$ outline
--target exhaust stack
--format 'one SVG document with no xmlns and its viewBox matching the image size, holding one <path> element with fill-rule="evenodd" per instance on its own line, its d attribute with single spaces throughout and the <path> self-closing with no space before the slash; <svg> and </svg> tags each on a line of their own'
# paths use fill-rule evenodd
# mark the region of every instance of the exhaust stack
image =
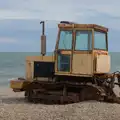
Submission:
<svg viewBox="0 0 120 120">
<path fill-rule="evenodd" d="M 42 29 L 41 42 L 41 52 L 42 56 L 45 56 L 46 52 L 46 37 L 44 31 L 45 33 L 45 23 L 46 22 L 42 21 L 39 23 L 42 24 Z"/>
</svg>

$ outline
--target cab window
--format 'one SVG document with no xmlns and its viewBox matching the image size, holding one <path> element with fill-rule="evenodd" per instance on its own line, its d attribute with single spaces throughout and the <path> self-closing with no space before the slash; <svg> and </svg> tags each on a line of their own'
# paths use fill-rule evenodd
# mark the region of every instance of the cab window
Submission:
<svg viewBox="0 0 120 120">
<path fill-rule="evenodd" d="M 96 49 L 107 50 L 107 45 L 106 40 L 107 42 L 106 38 L 106 34 L 104 33 L 95 31 L 94 34 L 94 48 Z"/>
<path fill-rule="evenodd" d="M 67 49 L 65 50 L 71 50 L 72 48 L 72 31 L 61 31 L 60 33 L 60 37 L 59 42 L 58 49 L 65 49 L 63 50 Z"/>
<path fill-rule="evenodd" d="M 92 31 L 87 31 L 83 30 L 85 31 L 76 31 L 76 39 L 75 50 L 82 50 L 86 51 L 87 50 L 91 50 L 92 48 Z"/>
</svg>

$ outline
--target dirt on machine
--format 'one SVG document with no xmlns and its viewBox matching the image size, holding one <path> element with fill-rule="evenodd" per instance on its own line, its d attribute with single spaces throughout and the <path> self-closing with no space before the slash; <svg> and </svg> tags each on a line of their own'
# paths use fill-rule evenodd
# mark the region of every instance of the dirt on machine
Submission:
<svg viewBox="0 0 120 120">
<path fill-rule="evenodd" d="M 10 86 L 14 92 L 25 92 L 25 99 L 30 102 L 39 102 L 41 101 L 45 103 L 52 103 L 63 104 L 74 103 L 89 100 L 102 101 L 116 103 L 120 103 L 120 75 L 119 71 L 110 74 L 110 68 L 111 64 L 110 57 L 108 50 L 108 28 L 100 25 L 92 24 L 80 24 L 67 21 L 61 21 L 58 25 L 58 32 L 54 54 L 50 56 L 46 56 L 46 45 L 45 26 L 45 22 L 41 20 L 40 24 L 42 24 L 41 47 L 41 56 L 26 56 L 26 78 L 20 78 L 10 81 Z"/>
</svg>

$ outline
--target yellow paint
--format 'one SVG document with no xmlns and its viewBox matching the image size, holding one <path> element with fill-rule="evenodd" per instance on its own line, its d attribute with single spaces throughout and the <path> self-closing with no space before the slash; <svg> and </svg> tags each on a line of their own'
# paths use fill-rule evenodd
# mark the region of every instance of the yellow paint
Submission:
<svg viewBox="0 0 120 120">
<path fill-rule="evenodd" d="M 34 61 L 48 62 L 54 62 L 54 56 L 27 56 L 26 59 L 26 79 L 30 81 L 34 80 L 33 79 L 34 70 L 33 72 L 34 65 Z"/>
<path fill-rule="evenodd" d="M 75 54 L 73 55 L 72 68 L 72 73 L 77 74 L 85 74 L 92 75 L 93 73 L 93 59 L 92 54 Z"/>
<path fill-rule="evenodd" d="M 30 82 L 26 80 L 25 81 L 13 80 L 15 81 L 11 80 L 10 83 L 10 88 L 15 89 L 24 89 Z"/>
<path fill-rule="evenodd" d="M 66 55 L 67 53 L 67 55 L 73 53 L 70 51 L 61 51 L 61 55 L 62 54 Z"/>
<path fill-rule="evenodd" d="M 54 56 L 27 56 L 26 59 L 26 61 L 40 61 L 49 62 L 53 62 L 54 60 Z"/>
</svg>

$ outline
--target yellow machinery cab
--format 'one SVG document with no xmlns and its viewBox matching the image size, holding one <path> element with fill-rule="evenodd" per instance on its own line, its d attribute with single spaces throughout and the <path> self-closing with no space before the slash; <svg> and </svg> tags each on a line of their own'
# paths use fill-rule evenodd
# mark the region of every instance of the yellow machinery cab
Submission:
<svg viewBox="0 0 120 120">
<path fill-rule="evenodd" d="M 55 52 L 55 74 L 58 75 L 63 75 L 82 76 L 92 76 L 95 74 L 97 74 L 108 73 L 110 69 L 110 57 L 108 54 L 108 40 L 107 35 L 108 29 L 102 26 L 97 25 L 93 24 L 83 24 L 69 23 L 61 22 L 58 26 L 59 30 L 58 35 Z"/>
</svg>

